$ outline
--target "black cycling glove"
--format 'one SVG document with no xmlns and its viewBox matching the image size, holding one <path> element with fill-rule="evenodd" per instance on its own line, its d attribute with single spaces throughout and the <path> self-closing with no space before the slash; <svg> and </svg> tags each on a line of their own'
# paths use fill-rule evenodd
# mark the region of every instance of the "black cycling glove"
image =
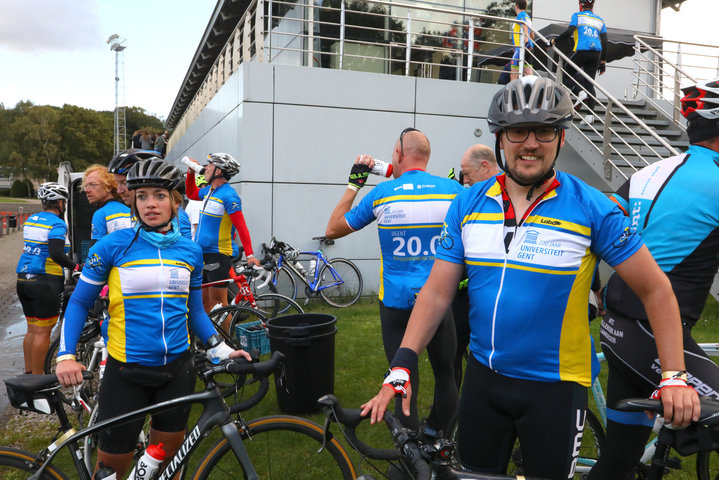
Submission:
<svg viewBox="0 0 719 480">
<path fill-rule="evenodd" d="M 349 175 L 348 184 L 348 188 L 358 191 L 363 187 L 366 181 L 371 169 L 368 165 L 358 163 L 353 165 L 351 171 Z"/>
</svg>

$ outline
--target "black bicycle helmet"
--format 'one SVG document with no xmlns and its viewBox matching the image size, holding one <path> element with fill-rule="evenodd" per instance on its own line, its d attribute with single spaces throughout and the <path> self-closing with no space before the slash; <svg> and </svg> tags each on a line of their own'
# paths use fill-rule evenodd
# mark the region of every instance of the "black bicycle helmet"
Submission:
<svg viewBox="0 0 719 480">
<path fill-rule="evenodd" d="M 109 173 L 113 174 L 126 175 L 131 167 L 139 161 L 152 158 L 156 158 L 159 154 L 155 151 L 143 150 L 135 148 L 131 148 L 123 151 L 116 155 L 109 163 L 108 168 Z"/>
<path fill-rule="evenodd" d="M 554 80 L 535 76 L 525 76 L 509 83 L 496 93 L 491 101 L 487 119 L 491 133 L 496 133 L 507 127 L 522 126 L 551 125 L 567 129 L 572 124 L 573 107 L 568 91 Z"/>
<path fill-rule="evenodd" d="M 500 149 L 500 134 L 503 129 L 510 127 L 537 126 L 544 125 L 559 127 L 567 130 L 571 124 L 573 116 L 573 106 L 568 90 L 554 80 L 535 76 L 525 76 L 509 83 L 496 93 L 491 101 L 487 119 L 490 131 L 496 135 L 495 144 L 495 151 L 497 163 L 507 176 L 520 185 L 525 186 L 533 185 L 527 195 L 527 200 L 531 199 L 534 190 L 554 175 L 554 168 L 561 146 L 561 141 L 557 143 L 557 148 L 555 157 L 551 167 L 543 177 L 534 183 L 528 183 L 515 177 L 505 165 Z"/>
<path fill-rule="evenodd" d="M 184 181 L 184 177 L 181 171 L 172 165 L 156 157 L 144 160 L 133 165 L 128 172 L 127 177 L 127 183 L 128 189 L 133 190 L 143 187 L 156 187 L 174 190 Z"/>
<path fill-rule="evenodd" d="M 222 171 L 223 176 L 228 180 L 239 172 L 241 164 L 230 155 L 225 153 L 214 153 L 208 155 L 208 163 L 213 164 Z M 213 176 L 217 178 L 218 174 Z"/>
<path fill-rule="evenodd" d="M 37 196 L 41 201 L 46 202 L 61 200 L 69 200 L 69 193 L 67 189 L 63 186 L 55 182 L 47 182 L 42 184 L 38 187 Z"/>
</svg>

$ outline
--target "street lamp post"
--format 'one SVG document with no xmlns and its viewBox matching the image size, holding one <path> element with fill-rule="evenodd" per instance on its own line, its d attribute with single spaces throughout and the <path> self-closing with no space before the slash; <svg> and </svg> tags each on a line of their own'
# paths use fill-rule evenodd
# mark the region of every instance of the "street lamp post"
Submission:
<svg viewBox="0 0 719 480">
<path fill-rule="evenodd" d="M 119 55 L 126 47 L 124 44 L 126 39 L 120 37 L 116 34 L 112 34 L 107 40 L 111 50 L 115 52 L 115 99 L 114 122 L 114 155 L 117 155 L 120 151 L 125 149 L 125 124 L 124 105 L 120 107 L 119 96 L 120 77 L 119 70 Z"/>
</svg>

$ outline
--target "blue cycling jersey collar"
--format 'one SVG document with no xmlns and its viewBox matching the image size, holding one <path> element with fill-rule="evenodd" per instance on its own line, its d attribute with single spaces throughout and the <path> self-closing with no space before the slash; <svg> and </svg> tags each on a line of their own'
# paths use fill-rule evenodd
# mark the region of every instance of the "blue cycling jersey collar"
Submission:
<svg viewBox="0 0 719 480">
<path fill-rule="evenodd" d="M 134 226 L 135 230 L 139 232 L 139 236 L 149 243 L 158 248 L 161 249 L 165 248 L 175 243 L 181 235 L 178 218 L 176 215 L 171 222 L 172 229 L 163 234 L 163 233 L 145 230 L 139 222 Z"/>
<path fill-rule="evenodd" d="M 687 150 L 687 154 L 705 155 L 716 158 L 719 158 L 719 153 L 709 148 L 700 145 L 692 144 Z"/>
</svg>

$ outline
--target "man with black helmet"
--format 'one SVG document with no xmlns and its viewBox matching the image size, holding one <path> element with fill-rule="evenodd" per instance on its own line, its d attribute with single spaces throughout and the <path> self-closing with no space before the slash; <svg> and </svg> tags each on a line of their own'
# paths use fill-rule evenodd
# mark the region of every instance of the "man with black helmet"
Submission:
<svg viewBox="0 0 719 480">
<path fill-rule="evenodd" d="M 643 301 L 651 318 L 664 370 L 683 370 L 679 312 L 668 281 L 638 236 L 631 234 L 627 218 L 605 195 L 574 177 L 553 168 L 574 110 L 568 92 L 555 81 L 528 75 L 505 86 L 492 99 L 488 116 L 489 129 L 496 135 L 497 159 L 505 173 L 459 194 L 450 206 L 430 277 L 420 293 L 403 341 L 380 392 L 363 406 L 363 414 L 371 414 L 371 423 L 380 420 L 390 400 L 399 392 L 412 393 L 405 371 L 417 368 L 417 358 L 452 299 L 465 267 L 469 278 L 470 312 L 470 354 L 460 402 L 457 437 L 459 458 L 468 469 L 489 473 L 505 472 L 517 438 L 521 444 L 525 475 L 546 478 L 569 478 L 573 473 L 584 423 L 588 388 L 596 372 L 587 316 L 587 300 L 595 265 L 601 259 L 612 265 Z M 695 390 L 671 384 L 660 390 L 668 421 L 680 426 L 698 418 L 699 402 Z"/>
<path fill-rule="evenodd" d="M 249 265 L 259 265 L 259 261 L 254 257 L 251 239 L 242 210 L 241 201 L 233 187 L 229 184 L 229 180 L 239 172 L 241 164 L 230 155 L 225 153 L 216 153 L 208 155 L 208 162 L 202 173 L 209 185 L 201 189 L 197 188 L 194 169 L 188 169 L 186 180 L 186 196 L 191 200 L 203 200 L 203 206 L 200 213 L 200 218 L 194 240 L 202 247 L 205 264 L 219 263 L 219 268 L 205 272 L 205 282 L 228 279 L 233 251 L 233 237 L 238 233 Z M 225 284 L 220 286 L 203 289 L 203 302 L 208 313 L 216 304 L 227 305 L 227 290 Z"/>
<path fill-rule="evenodd" d="M 655 163 L 634 174 L 612 197 L 629 218 L 660 267 L 667 275 L 677 299 L 681 316 L 686 371 L 669 372 L 656 363 L 657 354 L 646 312 L 639 300 L 620 277 L 612 276 L 607 285 L 605 300 L 608 313 L 602 321 L 601 342 L 609 367 L 607 398 L 607 439 L 598 462 L 591 472 L 590 479 L 627 479 L 639 461 L 653 424 L 645 415 L 616 411 L 613 407 L 623 398 L 648 396 L 659 382 L 678 381 L 693 386 L 702 394 L 719 400 L 719 367 L 709 359 L 691 336 L 691 330 L 701 315 L 719 264 L 719 107 L 719 79 L 684 88 L 685 96 L 681 99 L 682 113 L 687 118 L 687 131 L 691 145 L 685 153 Z"/>
<path fill-rule="evenodd" d="M 117 191 L 122 199 L 123 203 L 129 207 L 131 206 L 134 195 L 134 191 L 127 188 L 126 177 L 129 170 L 134 164 L 142 160 L 153 158 L 157 157 L 157 152 L 132 148 L 123 151 L 119 153 L 112 159 L 108 165 L 108 172 L 112 174 L 117 186 Z"/>
</svg>

